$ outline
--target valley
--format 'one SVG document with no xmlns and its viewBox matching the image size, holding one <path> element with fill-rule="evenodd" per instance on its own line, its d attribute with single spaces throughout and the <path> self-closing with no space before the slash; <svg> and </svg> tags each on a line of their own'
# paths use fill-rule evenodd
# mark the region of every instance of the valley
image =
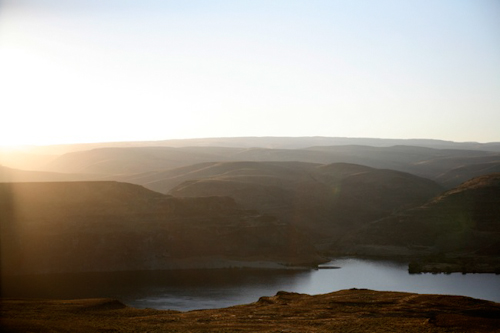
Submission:
<svg viewBox="0 0 500 333">
<path fill-rule="evenodd" d="M 115 288 L 91 292 L 86 285 L 91 277 L 98 286 L 106 286 L 113 276 L 114 284 L 128 290 L 115 296 L 128 298 L 129 288 L 143 290 L 134 274 L 153 274 L 141 283 L 154 286 L 161 275 L 171 271 L 177 279 L 191 272 L 204 281 L 186 296 L 184 287 L 158 285 L 157 290 L 129 297 L 152 300 L 170 290 L 161 302 L 177 299 L 180 305 L 205 287 L 221 297 L 224 284 L 209 285 L 210 272 L 219 272 L 225 281 L 241 274 L 250 288 L 258 281 L 272 281 L 270 285 L 257 283 L 254 292 L 268 293 L 260 286 L 307 289 L 317 275 L 307 273 L 332 260 L 382 259 L 400 265 L 386 291 L 347 291 L 313 296 L 283 293 L 250 304 L 216 310 L 185 312 L 133 309 L 117 301 L 95 300 L 58 301 L 2 300 L 2 327 L 13 331 L 63 329 L 74 319 L 82 332 L 127 325 L 126 331 L 169 329 L 199 331 L 214 329 L 230 331 L 236 328 L 265 331 L 284 324 L 279 318 L 297 318 L 290 325 L 312 331 L 344 329 L 337 317 L 322 317 L 322 313 L 333 313 L 330 298 L 341 300 L 336 308 L 362 329 L 367 324 L 372 332 L 382 321 L 366 319 L 366 312 L 397 329 L 420 330 L 422 321 L 430 331 L 490 331 L 497 323 L 490 315 L 498 303 L 448 296 L 390 293 L 398 280 L 425 281 L 410 274 L 433 273 L 500 273 L 500 156 L 496 144 L 458 145 L 428 141 L 426 146 L 410 146 L 416 141 L 398 142 L 397 146 L 377 145 L 356 145 L 306 146 L 312 139 L 246 140 L 242 138 L 233 142 L 222 140 L 194 141 L 198 146 L 179 141 L 172 147 L 142 143 L 98 145 L 85 150 L 86 146 L 47 147 L 47 155 L 2 154 L 0 165 L 0 236 L 2 292 L 15 297 L 69 298 L 80 282 L 76 297 L 103 296 Z M 256 313 L 265 312 L 266 327 L 244 324 L 242 311 Z M 363 275 L 376 276 L 371 263 L 366 261 L 367 273 L 360 271 L 346 279 L 353 282 Z M 74 312 L 74 306 L 80 309 L 97 306 L 99 315 L 89 317 L 84 309 Z M 315 302 L 315 310 L 298 319 L 295 314 L 311 306 L 309 302 Z M 35 308 L 44 313 L 37 322 L 26 319 Z M 374 312 L 364 300 L 372 300 L 386 305 Z M 218 323 L 214 317 L 230 314 L 235 322 Z M 423 310 L 435 301 L 435 315 Z M 361 296 L 354 310 L 347 302 Z M 132 275 L 132 286 L 119 280 Z M 496 293 L 496 282 L 483 285 Z M 328 280 L 342 277 L 332 269 Z M 457 300 L 462 302 L 452 310 L 449 305 Z M 267 142 L 265 147 L 253 147 L 257 142 Z M 387 277 L 390 271 L 382 269 L 379 273 Z M 332 282 L 326 282 L 323 288 L 333 288 Z M 339 270 L 348 275 L 348 265 Z M 422 303 L 406 302 L 418 298 Z M 185 325 L 173 324 L 185 320 Z"/>
<path fill-rule="evenodd" d="M 448 258 L 450 263 L 477 257 L 482 262 L 481 271 L 497 271 L 500 205 L 498 174 L 494 173 L 500 164 L 500 152 L 496 152 L 494 144 L 473 145 L 434 141 L 405 141 L 320 138 L 241 138 L 237 139 L 175 141 L 173 147 L 164 146 L 170 142 L 153 142 L 101 145 L 86 145 L 42 147 L 46 153 L 61 152 L 42 166 L 25 164 L 24 170 L 3 166 L 1 170 L 2 242 L 4 261 L 3 273 L 22 273 L 187 268 L 241 266 L 312 266 L 338 255 L 401 257 L 422 263 L 433 257 Z M 373 146 L 342 144 L 370 142 Z M 324 144 L 306 148 L 309 143 Z M 8 164 L 8 154 L 1 157 Z M 410 146 L 416 142 L 424 146 Z"/>
</svg>

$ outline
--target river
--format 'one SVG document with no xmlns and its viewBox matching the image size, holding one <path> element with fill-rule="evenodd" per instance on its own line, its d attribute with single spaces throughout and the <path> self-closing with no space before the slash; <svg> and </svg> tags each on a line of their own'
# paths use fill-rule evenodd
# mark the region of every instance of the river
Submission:
<svg viewBox="0 0 500 333">
<path fill-rule="evenodd" d="M 298 270 L 235 269 L 189 270 L 145 272 L 94 273 L 34 276 L 3 280 L 1 294 L 5 297 L 27 297 L 64 299 L 79 298 L 108 297 L 116 298 L 128 305 L 139 308 L 169 309 L 186 311 L 195 309 L 218 308 L 257 301 L 260 296 L 273 296 L 279 290 L 312 294 L 326 293 L 348 288 L 365 288 L 384 291 L 401 291 L 423 293 L 461 295 L 500 302 L 500 275 L 490 274 L 408 274 L 407 264 L 403 263 L 346 258 L 333 261 L 326 266 L 339 266 L 339 269 Z"/>
</svg>

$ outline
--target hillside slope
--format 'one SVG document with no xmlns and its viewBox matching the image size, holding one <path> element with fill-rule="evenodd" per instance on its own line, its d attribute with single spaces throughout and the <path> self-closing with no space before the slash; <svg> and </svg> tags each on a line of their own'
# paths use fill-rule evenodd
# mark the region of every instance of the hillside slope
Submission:
<svg viewBox="0 0 500 333">
<path fill-rule="evenodd" d="M 274 265 L 302 264 L 313 265 L 322 261 L 306 238 L 294 228 L 272 217 L 242 210 L 228 197 L 176 198 L 151 191 L 136 185 L 112 182 L 55 182 L 51 183 L 0 183 L 1 253 L 2 274 L 23 274 L 98 271 L 142 270 L 198 267 L 251 266 L 261 261 Z"/>
<path fill-rule="evenodd" d="M 438 149 L 458 149 L 492 151 L 500 152 L 500 142 L 479 143 L 477 142 L 458 142 L 428 139 L 397 139 L 330 137 L 312 136 L 314 137 L 236 137 L 214 138 L 179 139 L 152 141 L 110 142 L 71 144 L 26 147 L 24 151 L 34 153 L 38 155 L 42 154 L 59 155 L 65 153 L 108 147 L 174 147 L 178 148 L 183 147 L 218 147 L 251 148 L 257 147 L 261 148 L 278 149 L 301 149 L 316 146 L 334 146 L 357 145 L 380 147 L 389 147 L 399 145 L 424 147 Z"/>
<path fill-rule="evenodd" d="M 441 184 L 446 188 L 450 189 L 457 186 L 466 181 L 477 176 L 500 172 L 500 159 L 497 161 L 488 161 L 484 163 L 479 162 L 477 163 L 465 163 L 461 166 L 450 170 L 445 172 L 437 177 L 435 181 Z"/>
<path fill-rule="evenodd" d="M 366 226 L 343 241 L 343 247 L 359 254 L 370 254 L 417 253 L 427 254 L 432 253 L 453 253 L 464 255 L 472 254 L 496 256 L 500 255 L 500 172 L 474 178 L 453 189 L 448 191 L 419 207 L 407 210 L 377 221 Z"/>
<path fill-rule="evenodd" d="M 232 197 L 242 207 L 253 209 L 276 216 L 281 220 L 291 224 L 310 234 L 317 244 L 333 242 L 344 234 L 366 223 L 388 215 L 394 211 L 421 204 L 442 191 L 441 187 L 429 180 L 397 171 L 376 169 L 358 165 L 342 163 L 327 165 L 293 162 L 225 162 L 199 165 L 199 168 L 189 167 L 184 174 L 177 170 L 174 177 L 168 179 L 169 185 L 187 179 L 167 193 L 178 197 L 225 196 Z"/>
</svg>

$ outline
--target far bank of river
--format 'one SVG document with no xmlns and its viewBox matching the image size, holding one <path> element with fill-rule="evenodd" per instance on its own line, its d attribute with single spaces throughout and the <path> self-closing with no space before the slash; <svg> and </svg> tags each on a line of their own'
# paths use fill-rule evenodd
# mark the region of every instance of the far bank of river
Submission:
<svg viewBox="0 0 500 333">
<path fill-rule="evenodd" d="M 326 266 L 338 266 L 338 269 L 300 270 L 238 269 L 173 270 L 169 271 L 139 272 L 94 273 L 33 276 L 5 280 L 2 284 L 2 297 L 28 297 L 61 299 L 107 297 L 116 298 L 133 307 L 145 308 L 184 310 L 218 308 L 257 301 L 259 297 L 275 295 L 280 290 L 310 294 L 322 294 L 343 289 L 362 288 L 384 291 L 401 291 L 431 294 L 461 295 L 500 302 L 500 275 L 490 274 L 408 274 L 408 264 L 386 261 L 346 258 L 332 261 Z"/>
</svg>

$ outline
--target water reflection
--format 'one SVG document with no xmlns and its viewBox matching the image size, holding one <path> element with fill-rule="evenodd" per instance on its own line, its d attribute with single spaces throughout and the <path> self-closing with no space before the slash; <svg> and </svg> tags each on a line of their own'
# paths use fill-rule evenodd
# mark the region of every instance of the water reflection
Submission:
<svg viewBox="0 0 500 333">
<path fill-rule="evenodd" d="M 145 272 L 94 273 L 36 276 L 2 280 L 2 296 L 7 297 L 27 297 L 63 299 L 101 297 L 110 297 L 119 299 L 128 305 L 140 308 L 187 310 L 223 307 L 257 301 L 260 296 L 270 296 L 281 290 L 312 294 L 317 294 L 352 288 L 365 288 L 379 290 L 460 295 L 468 296 L 500 302 L 500 275 L 488 274 L 432 274 L 408 275 L 406 264 L 383 261 L 375 261 L 355 259 L 343 259 L 334 261 L 328 265 L 341 267 L 341 269 L 330 269 L 305 271 L 283 270 L 232 269 Z"/>
</svg>

